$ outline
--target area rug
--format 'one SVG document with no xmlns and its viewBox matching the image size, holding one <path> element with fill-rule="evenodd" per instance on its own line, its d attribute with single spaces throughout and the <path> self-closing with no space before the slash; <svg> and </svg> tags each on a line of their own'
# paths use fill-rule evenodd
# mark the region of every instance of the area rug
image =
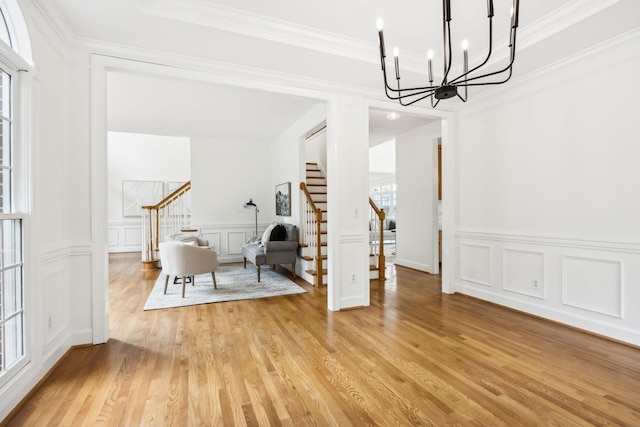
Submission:
<svg viewBox="0 0 640 427">
<path fill-rule="evenodd" d="M 164 292 L 165 275 L 160 274 L 151 292 L 143 310 L 152 310 L 220 302 L 252 299 L 294 294 L 305 293 L 305 290 L 286 277 L 269 267 L 262 267 L 261 272 L 261 281 L 257 282 L 257 274 L 255 266 L 249 264 L 245 270 L 242 264 L 221 264 L 216 272 L 217 289 L 214 289 L 211 274 L 203 274 L 195 276 L 195 284 L 186 283 L 185 298 L 182 298 L 182 284 L 180 279 L 174 285 L 172 277 L 170 278 L 166 296 Z"/>
</svg>

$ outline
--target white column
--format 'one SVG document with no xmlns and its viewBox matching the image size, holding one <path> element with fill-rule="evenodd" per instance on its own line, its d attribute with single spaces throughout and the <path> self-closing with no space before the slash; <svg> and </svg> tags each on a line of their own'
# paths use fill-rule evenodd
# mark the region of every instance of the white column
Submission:
<svg viewBox="0 0 640 427">
<path fill-rule="evenodd" d="M 327 120 L 327 161 L 328 213 L 328 308 L 333 311 L 348 308 L 369 306 L 370 302 L 369 292 L 368 219 L 368 150 L 369 146 L 368 123 L 368 107 L 361 98 L 347 97 L 339 97 L 328 101 Z"/>
</svg>

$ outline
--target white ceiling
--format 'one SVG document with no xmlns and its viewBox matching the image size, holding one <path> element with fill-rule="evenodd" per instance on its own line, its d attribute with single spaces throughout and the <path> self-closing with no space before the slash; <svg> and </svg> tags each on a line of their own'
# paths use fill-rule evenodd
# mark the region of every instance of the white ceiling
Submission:
<svg viewBox="0 0 640 427">
<path fill-rule="evenodd" d="M 216 67 L 229 66 L 241 73 L 265 75 L 303 87 L 322 90 L 323 85 L 383 98 L 375 22 L 378 17 L 384 18 L 387 52 L 396 44 L 401 50 L 400 62 L 404 81 L 424 81 L 425 54 L 428 49 L 436 50 L 436 59 L 442 55 L 441 0 L 325 0 L 321 2 L 281 0 L 33 0 L 34 4 L 49 18 L 66 44 L 78 49 L 154 62 L 160 59 L 169 63 Z M 317 102 L 301 97 L 200 82 L 173 81 L 122 74 L 111 77 L 109 121 L 114 130 L 174 134 L 255 139 L 278 134 Z M 520 23 L 514 81 L 592 46 L 640 27 L 640 0 L 520 0 Z M 463 38 L 470 40 L 470 61 L 473 66 L 486 53 L 486 0 L 452 0 L 452 35 L 454 50 Z M 510 0 L 495 0 L 494 38 L 496 49 L 493 62 L 496 66 L 506 61 Z M 380 116 L 372 113 L 372 135 L 394 133 L 383 124 L 406 130 L 404 119 L 412 121 L 413 125 L 424 123 L 408 117 L 392 122 L 377 121 Z M 456 109 L 460 101 L 450 100 L 440 106 L 446 109 Z M 172 108 L 160 95 L 171 91 Z M 436 62 L 434 66 L 436 73 L 443 67 Z"/>
</svg>

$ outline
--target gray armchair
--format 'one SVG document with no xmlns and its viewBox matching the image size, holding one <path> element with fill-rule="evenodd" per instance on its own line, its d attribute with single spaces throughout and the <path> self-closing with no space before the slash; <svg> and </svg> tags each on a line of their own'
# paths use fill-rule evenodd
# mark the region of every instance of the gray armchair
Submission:
<svg viewBox="0 0 640 427">
<path fill-rule="evenodd" d="M 260 280 L 261 265 L 292 264 L 292 272 L 294 279 L 296 276 L 295 269 L 297 258 L 297 252 L 299 244 L 298 237 L 298 230 L 296 226 L 292 224 L 283 223 L 286 233 L 284 240 L 273 241 L 273 240 L 266 241 L 263 246 L 262 240 L 249 240 L 242 248 L 242 253 L 244 257 L 244 269 L 248 260 L 253 263 L 257 269 L 258 283 Z"/>
</svg>

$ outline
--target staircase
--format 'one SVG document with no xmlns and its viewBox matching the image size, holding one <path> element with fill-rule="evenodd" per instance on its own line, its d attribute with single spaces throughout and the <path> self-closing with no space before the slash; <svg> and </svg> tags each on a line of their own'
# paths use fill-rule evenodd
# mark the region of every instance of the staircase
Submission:
<svg viewBox="0 0 640 427">
<path fill-rule="evenodd" d="M 190 225 L 190 214 L 187 199 L 191 186 L 190 180 L 175 190 L 156 204 L 148 206 L 142 206 L 142 260 L 143 270 L 151 270 L 158 267 L 159 253 L 159 243 L 169 234 L 179 232 L 195 232 Z"/>
<path fill-rule="evenodd" d="M 316 163 L 306 163 L 306 182 L 300 183 L 303 200 L 306 200 L 302 215 L 301 259 L 305 273 L 312 278 L 311 282 L 316 286 L 327 285 L 327 188 L 325 175 Z M 377 241 L 370 241 L 370 279 L 376 279 L 385 280 L 385 264 L 383 228 L 385 213 L 377 207 L 370 197 L 371 216 L 370 230 L 379 236 Z"/>
<path fill-rule="evenodd" d="M 372 199 L 369 197 L 370 211 L 370 217 L 369 228 L 370 232 L 369 245 L 370 249 L 369 260 L 370 279 L 375 279 L 386 280 L 386 260 L 384 250 L 384 228 L 385 212 L 377 207 Z M 378 236 L 376 240 L 371 237 L 373 236 Z"/>
<path fill-rule="evenodd" d="M 306 181 L 299 184 L 305 201 L 302 216 L 301 258 L 305 273 L 312 277 L 314 286 L 327 285 L 327 188 L 325 175 L 316 163 L 306 163 Z"/>
</svg>

